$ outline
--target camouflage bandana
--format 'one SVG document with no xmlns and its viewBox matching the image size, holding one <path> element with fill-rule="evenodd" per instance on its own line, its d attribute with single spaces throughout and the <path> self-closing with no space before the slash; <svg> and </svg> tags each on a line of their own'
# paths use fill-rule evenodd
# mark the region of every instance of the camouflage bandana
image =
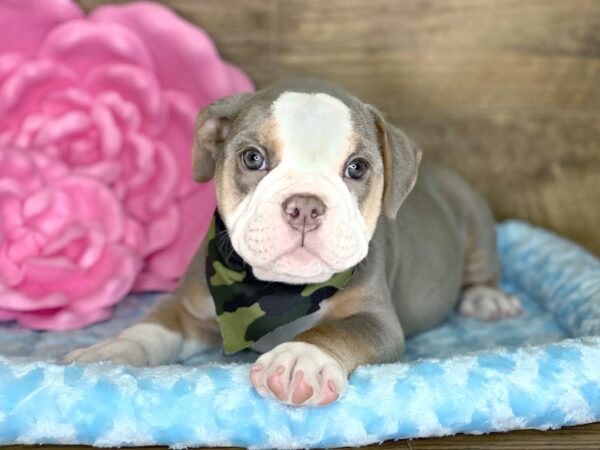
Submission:
<svg viewBox="0 0 600 450">
<path fill-rule="evenodd" d="M 294 285 L 276 282 L 265 282 L 254 277 L 252 270 L 233 249 L 227 230 L 219 214 L 215 212 L 207 237 L 209 239 L 206 263 L 206 279 L 215 304 L 217 317 L 221 331 L 225 354 L 231 354 L 250 347 L 263 336 L 279 327 L 320 309 L 320 302 L 332 296 L 347 283 L 353 272 L 353 268 L 336 274 L 323 283 L 302 285 Z"/>
</svg>

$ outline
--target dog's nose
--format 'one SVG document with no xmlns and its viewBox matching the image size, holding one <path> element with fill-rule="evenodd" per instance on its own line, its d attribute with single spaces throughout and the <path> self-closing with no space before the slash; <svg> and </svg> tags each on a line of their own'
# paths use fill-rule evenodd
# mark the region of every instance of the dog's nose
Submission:
<svg viewBox="0 0 600 450">
<path fill-rule="evenodd" d="M 299 231 L 307 232 L 312 231 L 320 226 L 324 214 L 326 210 L 326 206 L 322 200 L 314 195 L 306 194 L 296 194 L 285 200 L 282 204 L 284 215 L 291 227 Z"/>
</svg>

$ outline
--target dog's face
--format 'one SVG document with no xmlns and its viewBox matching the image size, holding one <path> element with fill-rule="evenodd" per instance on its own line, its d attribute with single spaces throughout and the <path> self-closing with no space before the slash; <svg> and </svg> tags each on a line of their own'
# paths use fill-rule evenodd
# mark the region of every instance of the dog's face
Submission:
<svg viewBox="0 0 600 450">
<path fill-rule="evenodd" d="M 389 216 L 394 216 L 400 204 L 414 183 L 420 154 L 400 132 L 401 146 L 391 138 L 378 112 L 342 91 L 337 91 L 335 95 L 313 89 L 308 92 L 290 90 L 280 86 L 253 94 L 240 94 L 218 101 L 200 113 L 197 125 L 197 141 L 194 151 L 194 169 L 196 180 L 205 181 L 214 176 L 220 213 L 227 227 L 234 249 L 251 266 L 256 277 L 265 280 L 295 284 L 324 282 L 334 274 L 354 266 L 365 257 L 382 207 Z"/>
</svg>

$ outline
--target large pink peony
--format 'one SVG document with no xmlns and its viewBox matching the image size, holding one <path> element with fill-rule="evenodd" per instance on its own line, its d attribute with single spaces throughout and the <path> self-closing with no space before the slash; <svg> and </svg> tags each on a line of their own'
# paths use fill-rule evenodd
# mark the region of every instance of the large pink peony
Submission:
<svg viewBox="0 0 600 450">
<path fill-rule="evenodd" d="M 109 316 L 110 307 L 130 289 L 139 291 L 172 289 L 189 262 L 207 228 L 215 204 L 213 186 L 193 183 L 191 175 L 191 150 L 195 117 L 199 109 L 212 101 L 235 92 L 252 90 L 252 84 L 239 70 L 221 60 L 208 36 L 160 5 L 145 3 L 99 7 L 87 18 L 71 0 L 1 0 L 0 5 L 0 319 L 18 319 L 23 325 L 40 329 L 67 329 L 85 325 Z"/>
</svg>

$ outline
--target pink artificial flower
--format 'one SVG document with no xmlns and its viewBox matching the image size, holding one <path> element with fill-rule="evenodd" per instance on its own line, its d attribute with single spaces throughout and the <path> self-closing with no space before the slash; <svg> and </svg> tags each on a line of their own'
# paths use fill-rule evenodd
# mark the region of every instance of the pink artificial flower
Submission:
<svg viewBox="0 0 600 450">
<path fill-rule="evenodd" d="M 201 185 L 193 182 L 191 172 L 191 153 L 195 116 L 202 107 L 217 99 L 236 92 L 252 90 L 251 81 L 236 68 L 222 61 L 207 35 L 162 6 L 151 3 L 137 3 L 99 7 L 88 16 L 71 0 L 1 0 L 0 5 L 0 152 L 41 154 L 54 165 L 61 165 L 69 177 L 91 183 L 110 193 L 118 208 L 104 200 L 95 206 L 100 215 L 121 214 L 120 221 L 126 225 L 119 242 L 137 257 L 139 268 L 134 277 L 133 289 L 139 291 L 172 289 L 193 256 L 207 228 L 215 206 L 213 183 Z M 75 327 L 76 323 L 53 318 L 53 311 L 72 311 L 66 305 L 51 307 L 39 299 L 39 315 L 34 315 L 37 299 L 50 297 L 71 282 L 62 275 L 53 280 L 51 271 L 37 284 L 35 296 L 14 281 L 14 266 L 19 264 L 10 252 L 0 256 L 0 317 L 11 317 L 26 309 L 29 319 L 20 322 L 30 327 L 59 329 Z M 96 307 L 74 291 L 63 297 L 77 304 L 81 325 L 107 317 L 106 306 L 116 301 L 107 297 L 97 301 Z M 0 224 L 0 246 L 15 245 L 11 223 L 5 217 Z M 110 275 L 103 273 L 104 284 L 89 280 L 100 291 L 108 286 Z M 79 181 L 66 190 L 71 192 L 83 182 Z M 84 221 L 78 227 L 95 227 Z M 19 310 L 20 297 L 24 306 Z"/>
</svg>

